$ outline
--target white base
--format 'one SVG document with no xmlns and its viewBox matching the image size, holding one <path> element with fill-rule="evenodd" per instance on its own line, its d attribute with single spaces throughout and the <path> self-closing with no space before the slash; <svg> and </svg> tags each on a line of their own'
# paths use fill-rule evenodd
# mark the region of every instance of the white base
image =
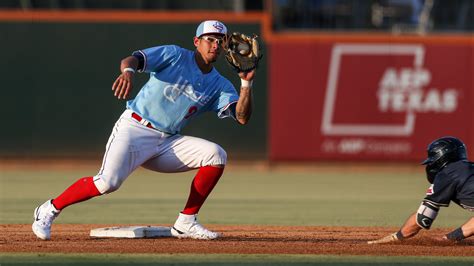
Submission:
<svg viewBox="0 0 474 266">
<path fill-rule="evenodd" d="M 113 227 L 92 229 L 90 232 L 90 237 L 107 238 L 144 238 L 167 237 L 171 237 L 170 227 L 156 226 L 128 226 L 126 227 Z"/>
</svg>

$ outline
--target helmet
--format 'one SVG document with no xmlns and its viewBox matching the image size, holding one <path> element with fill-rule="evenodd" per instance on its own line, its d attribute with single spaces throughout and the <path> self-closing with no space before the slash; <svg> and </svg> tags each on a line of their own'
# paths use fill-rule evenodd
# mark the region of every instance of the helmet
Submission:
<svg viewBox="0 0 474 266">
<path fill-rule="evenodd" d="M 467 159 L 467 152 L 465 144 L 457 138 L 449 136 L 447 136 L 435 140 L 428 145 L 427 151 L 428 155 L 427 159 L 422 162 L 423 165 L 426 165 L 427 178 L 430 183 L 433 183 L 435 177 L 438 172 L 448 164 L 454 162 Z"/>
</svg>

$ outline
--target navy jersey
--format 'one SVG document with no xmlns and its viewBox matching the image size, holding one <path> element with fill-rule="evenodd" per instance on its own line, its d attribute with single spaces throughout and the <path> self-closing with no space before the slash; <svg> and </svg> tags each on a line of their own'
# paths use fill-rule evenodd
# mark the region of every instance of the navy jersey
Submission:
<svg viewBox="0 0 474 266">
<path fill-rule="evenodd" d="M 444 207 L 449 206 L 450 202 L 452 201 L 464 208 L 471 211 L 474 211 L 474 163 L 465 161 L 457 161 L 459 162 L 450 163 L 437 174 L 433 183 L 428 190 L 424 201 L 429 202 L 438 207 Z"/>
</svg>

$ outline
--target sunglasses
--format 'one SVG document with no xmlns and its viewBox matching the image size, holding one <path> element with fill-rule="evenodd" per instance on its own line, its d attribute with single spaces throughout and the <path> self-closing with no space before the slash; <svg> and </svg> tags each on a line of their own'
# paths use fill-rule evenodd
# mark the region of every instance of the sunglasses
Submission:
<svg viewBox="0 0 474 266">
<path fill-rule="evenodd" d="M 223 44 L 224 40 L 221 38 L 217 38 L 210 36 L 204 36 L 200 38 L 203 39 L 211 43 L 217 43 L 219 45 Z"/>
</svg>

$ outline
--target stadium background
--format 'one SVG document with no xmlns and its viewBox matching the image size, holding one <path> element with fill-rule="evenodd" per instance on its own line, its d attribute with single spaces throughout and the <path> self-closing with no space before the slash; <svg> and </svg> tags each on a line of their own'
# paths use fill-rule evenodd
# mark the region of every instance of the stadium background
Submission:
<svg viewBox="0 0 474 266">
<path fill-rule="evenodd" d="M 222 20 L 230 30 L 260 34 L 265 55 L 260 66 L 254 91 L 255 111 L 250 124 L 242 128 L 229 120 L 217 120 L 214 114 L 207 114 L 188 126 L 183 133 L 208 139 L 220 144 L 228 151 L 230 162 L 226 175 L 203 210 L 203 222 L 221 224 L 260 224 L 366 226 L 399 226 L 420 201 L 426 188 L 423 170 L 417 163 L 425 156 L 425 147 L 432 139 L 445 135 L 462 137 L 470 149 L 474 144 L 474 118 L 471 107 L 474 100 L 474 69 L 473 2 L 469 0 L 442 1 L 438 0 L 308 1 L 302 0 L 246 1 L 124 0 L 120 1 L 54 0 L 7 0 L 0 3 L 0 35 L 3 54 L 0 64 L 3 98 L 1 109 L 4 121 L 0 135 L 0 158 L 1 224 L 29 224 L 32 209 L 46 197 L 54 195 L 80 176 L 93 174 L 98 167 L 113 124 L 126 104 L 113 98 L 110 88 L 119 71 L 119 61 L 136 49 L 170 43 L 192 49 L 192 39 L 196 26 L 200 21 L 211 18 Z M 169 223 L 187 193 L 187 182 L 162 175 L 157 177 L 140 169 L 118 193 L 82 204 L 58 219 L 58 223 Z M 381 46 L 385 53 L 374 57 L 369 54 L 341 57 L 333 106 L 332 124 L 323 123 L 328 101 L 328 83 L 336 47 L 361 46 L 366 51 Z M 420 92 L 423 98 L 408 109 L 392 98 L 387 108 L 381 108 L 378 94 L 384 89 L 411 96 L 411 92 Z M 441 227 L 455 227 L 470 216 L 455 206 L 443 210 L 436 223 Z M 431 78 L 421 87 L 414 87 L 402 77 L 401 69 L 422 70 Z M 413 54 L 400 56 L 392 51 L 405 46 L 414 47 L 423 54 L 423 64 L 417 68 L 413 66 Z M 400 87 L 381 88 L 381 82 L 388 69 L 396 69 Z M 236 85 L 239 80 L 222 59 L 216 67 Z M 397 134 L 381 130 L 386 126 L 410 125 L 405 120 L 411 114 L 415 122 Z M 336 124 L 369 125 L 362 133 L 331 126 Z M 130 212 L 130 216 L 116 217 L 120 206 Z M 147 78 L 139 74 L 134 94 Z M 347 201 L 357 205 L 341 214 L 333 210 L 347 209 Z M 144 209 L 154 209 L 163 215 L 143 214 Z M 455 99 L 442 97 L 446 91 L 454 91 Z M 432 95 L 425 108 L 421 105 L 431 91 Z M 17 261 L 3 254 L 1 262 Z M 167 191 L 155 192 L 155 187 L 166 187 Z"/>
<path fill-rule="evenodd" d="M 173 43 L 191 49 L 195 25 L 207 17 L 215 17 L 226 22 L 231 30 L 260 34 L 265 54 L 254 91 L 256 99 L 254 117 L 248 127 L 239 127 L 230 121 L 203 117 L 185 129 L 184 134 L 196 135 L 219 143 L 236 158 L 277 161 L 357 160 L 389 160 L 414 161 L 423 157 L 425 147 L 432 139 L 445 135 L 458 136 L 470 146 L 474 139 L 473 129 L 474 121 L 470 107 L 474 101 L 473 78 L 472 1 L 315 1 L 200 1 L 194 4 L 184 1 L 3 1 L 0 16 L 0 29 L 4 54 L 0 67 L 4 89 L 3 113 L 5 126 L 0 133 L 0 155 L 4 158 L 68 157 L 79 158 L 100 158 L 110 129 L 125 103 L 110 97 L 110 85 L 117 74 L 119 60 L 134 50 L 161 44 Z M 417 110 L 381 110 L 376 108 L 378 83 L 386 69 L 414 68 L 410 53 L 400 56 L 389 51 L 377 60 L 366 60 L 372 55 L 342 56 L 331 123 L 370 125 L 369 129 L 361 133 L 352 134 L 350 129 L 334 133 L 323 128 L 323 109 L 327 106 L 329 70 L 334 46 L 341 45 L 371 45 L 393 47 L 409 45 L 422 47 L 424 63 L 420 67 L 428 72 L 430 80 L 418 88 L 402 85 L 392 89 L 406 95 L 413 91 L 422 91 L 425 101 L 430 88 L 439 92 L 425 112 Z M 411 112 L 415 118 L 411 131 L 397 135 L 371 133 L 384 126 L 408 125 L 405 117 Z M 438 110 L 434 105 L 444 103 L 443 92 L 454 89 L 454 107 L 447 111 Z M 221 59 L 216 67 L 236 84 L 238 79 Z M 146 79 L 145 75 L 139 75 L 135 94 Z"/>
</svg>

